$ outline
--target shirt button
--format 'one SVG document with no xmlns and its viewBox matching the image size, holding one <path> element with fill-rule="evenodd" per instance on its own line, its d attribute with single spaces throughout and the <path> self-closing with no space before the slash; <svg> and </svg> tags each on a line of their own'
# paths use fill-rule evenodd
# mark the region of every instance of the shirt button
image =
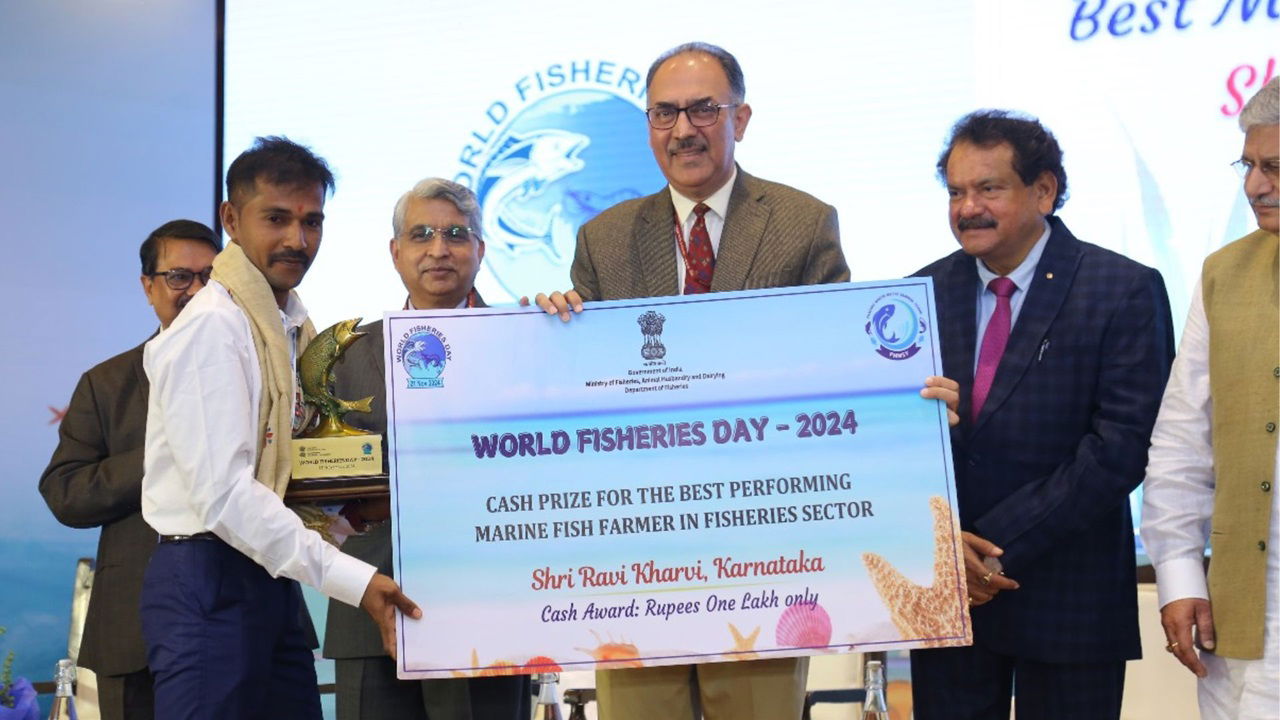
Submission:
<svg viewBox="0 0 1280 720">
<path fill-rule="evenodd" d="M 1273 370 L 1273 375 L 1276 377 L 1280 377 L 1280 365 Z"/>
<path fill-rule="evenodd" d="M 1258 543 L 1258 547 L 1260 551 L 1265 551 L 1266 549 L 1266 542 L 1264 541 L 1259 541 Z"/>
<path fill-rule="evenodd" d="M 1265 426 L 1266 431 L 1270 433 L 1276 431 L 1276 424 L 1273 422 L 1268 422 Z"/>
<path fill-rule="evenodd" d="M 1268 493 L 1271 489 L 1271 483 L 1268 481 L 1264 481 L 1260 484 L 1261 490 Z"/>
</svg>

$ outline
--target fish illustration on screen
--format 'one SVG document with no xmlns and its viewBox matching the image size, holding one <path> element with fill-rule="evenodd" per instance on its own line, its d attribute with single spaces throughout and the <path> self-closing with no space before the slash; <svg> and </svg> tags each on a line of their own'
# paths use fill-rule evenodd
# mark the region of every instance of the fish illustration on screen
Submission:
<svg viewBox="0 0 1280 720">
<path fill-rule="evenodd" d="M 590 143 L 590 138 L 582 134 L 556 129 L 545 129 L 522 135 L 514 133 L 507 137 L 484 170 L 477 195 L 486 209 L 481 233 L 486 242 L 500 244 L 512 252 L 541 250 L 558 260 L 570 253 L 574 245 L 572 237 L 556 239 L 554 229 L 577 226 L 575 222 L 558 222 L 561 215 L 571 210 L 558 203 L 547 211 L 529 206 L 529 202 L 543 193 L 552 183 L 583 168 L 585 162 L 578 156 Z"/>
</svg>

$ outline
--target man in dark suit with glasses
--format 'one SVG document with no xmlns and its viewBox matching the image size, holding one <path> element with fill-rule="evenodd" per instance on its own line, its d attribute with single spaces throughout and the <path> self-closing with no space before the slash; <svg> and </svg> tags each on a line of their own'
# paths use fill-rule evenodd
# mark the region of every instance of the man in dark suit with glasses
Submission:
<svg viewBox="0 0 1280 720">
<path fill-rule="evenodd" d="M 59 443 L 39 483 L 40 492 L 58 521 L 75 528 L 101 527 L 92 592 L 78 662 L 97 673 L 99 705 L 103 720 L 146 719 L 154 716 L 152 681 L 140 628 L 139 601 L 144 573 L 158 538 L 141 516 L 140 498 L 149 385 L 142 364 L 142 344 L 89 369 L 80 379 L 59 429 Z M 169 326 L 193 296 L 207 283 L 221 241 L 208 226 L 189 220 L 173 220 L 152 231 L 140 247 L 141 286 L 163 329 Z"/>
</svg>

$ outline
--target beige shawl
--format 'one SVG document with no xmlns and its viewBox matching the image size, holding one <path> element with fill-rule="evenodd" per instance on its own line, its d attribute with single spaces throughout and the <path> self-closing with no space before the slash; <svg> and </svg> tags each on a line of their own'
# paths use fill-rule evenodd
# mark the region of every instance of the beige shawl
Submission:
<svg viewBox="0 0 1280 720">
<path fill-rule="evenodd" d="M 251 262 L 238 244 L 230 243 L 215 258 L 211 277 L 227 288 L 233 300 L 248 318 L 262 380 L 261 398 L 258 410 L 258 457 L 255 477 L 283 499 L 290 479 L 292 464 L 291 440 L 294 414 L 294 387 L 295 377 L 291 351 L 272 289 L 261 272 Z M 317 332 L 308 318 L 298 332 L 297 345 L 299 355 Z"/>
</svg>

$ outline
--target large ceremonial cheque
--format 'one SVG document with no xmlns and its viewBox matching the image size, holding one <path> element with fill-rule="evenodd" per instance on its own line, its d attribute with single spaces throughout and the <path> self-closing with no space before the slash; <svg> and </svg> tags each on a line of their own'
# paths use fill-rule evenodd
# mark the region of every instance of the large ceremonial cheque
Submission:
<svg viewBox="0 0 1280 720">
<path fill-rule="evenodd" d="M 421 621 L 399 620 L 398 661 L 401 678 L 481 675 L 736 660 L 792 655 L 969 644 L 970 640 L 945 406 L 918 396 L 926 375 L 941 375 L 931 280 L 904 280 L 594 303 L 566 324 L 535 309 L 411 311 L 386 314 L 388 421 L 396 578 L 425 611 Z"/>
</svg>

